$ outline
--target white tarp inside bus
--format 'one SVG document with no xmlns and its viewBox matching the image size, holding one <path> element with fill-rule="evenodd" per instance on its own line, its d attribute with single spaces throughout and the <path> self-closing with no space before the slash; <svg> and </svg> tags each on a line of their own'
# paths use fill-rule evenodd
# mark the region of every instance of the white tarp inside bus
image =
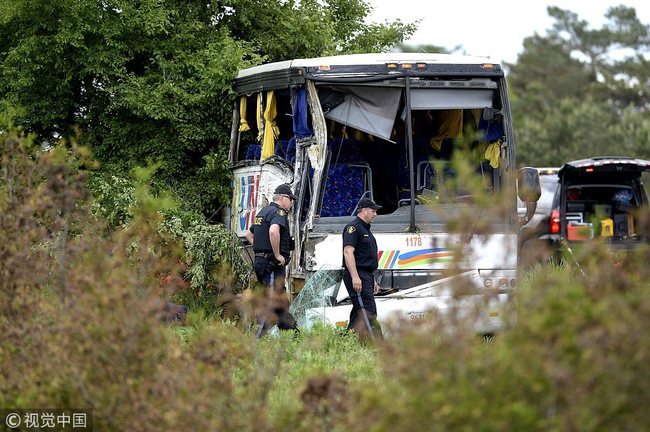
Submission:
<svg viewBox="0 0 650 432">
<path fill-rule="evenodd" d="M 336 89 L 345 92 L 343 102 L 338 105 L 325 114 L 325 117 L 389 141 L 398 108 L 402 90 L 397 88 L 349 86 Z"/>
</svg>

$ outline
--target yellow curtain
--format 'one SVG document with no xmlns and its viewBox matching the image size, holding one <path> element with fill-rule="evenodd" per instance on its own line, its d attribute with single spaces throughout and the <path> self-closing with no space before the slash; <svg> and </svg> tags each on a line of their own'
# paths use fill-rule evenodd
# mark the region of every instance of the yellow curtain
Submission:
<svg viewBox="0 0 650 432">
<path fill-rule="evenodd" d="M 257 142 L 261 142 L 262 141 L 263 133 L 262 120 L 261 116 L 262 96 L 261 91 L 257 96 L 256 118 L 256 120 L 258 131 Z"/>
<path fill-rule="evenodd" d="M 275 151 L 275 140 L 279 134 L 279 129 L 276 125 L 275 120 L 277 112 L 276 107 L 276 101 L 274 91 L 267 91 L 266 104 L 264 115 L 264 132 L 261 156 L 261 160 L 264 160 L 274 155 Z"/>
<path fill-rule="evenodd" d="M 496 141 L 488 145 L 485 154 L 485 159 L 490 160 L 490 166 L 495 169 L 499 167 L 500 155 L 500 142 Z"/>
<path fill-rule="evenodd" d="M 250 127 L 248 123 L 247 122 L 246 116 L 247 108 L 247 98 L 245 95 L 240 97 L 240 122 L 239 131 L 242 132 L 249 131 Z"/>
<path fill-rule="evenodd" d="M 463 138 L 463 110 L 449 110 L 442 110 L 438 112 L 437 122 L 439 125 L 438 133 L 430 140 L 432 147 L 437 151 L 441 151 L 441 145 L 443 140 L 449 138 Z"/>
</svg>

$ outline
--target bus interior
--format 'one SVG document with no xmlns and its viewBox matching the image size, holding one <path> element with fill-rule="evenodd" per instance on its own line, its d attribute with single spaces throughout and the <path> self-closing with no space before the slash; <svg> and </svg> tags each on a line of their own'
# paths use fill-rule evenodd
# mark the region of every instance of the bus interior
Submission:
<svg viewBox="0 0 650 432">
<path fill-rule="evenodd" d="M 418 88 L 411 90 L 411 112 L 405 110 L 405 92 L 403 88 L 387 85 L 318 85 L 318 100 L 326 121 L 328 154 L 326 164 L 326 174 L 315 213 L 318 219 L 348 217 L 355 214 L 357 204 L 362 197 L 370 198 L 382 206 L 378 215 L 388 215 L 406 211 L 412 197 L 420 204 L 440 200 L 442 183 L 456 175 L 452 163 L 455 152 L 469 156 L 476 173 L 482 177 L 485 190 L 489 192 L 499 189 L 501 172 L 498 168 L 503 159 L 503 144 L 506 140 L 504 132 L 501 98 L 495 82 L 488 78 L 455 80 L 460 88 Z M 272 120 L 276 135 L 274 154 L 269 160 L 290 164 L 295 163 L 297 143 L 294 120 L 296 89 L 292 87 L 273 91 L 275 116 Z M 234 164 L 244 166 L 260 163 L 262 148 L 259 121 L 264 117 L 260 107 L 268 105 L 270 94 L 260 92 L 245 96 L 245 110 L 240 114 L 248 126 L 239 134 Z M 411 160 L 408 150 L 408 130 L 412 133 L 414 191 L 411 190 Z M 307 128 L 313 128 L 312 117 L 307 115 Z M 456 199 L 462 201 L 463 191 L 456 191 Z M 411 127 L 407 128 L 406 116 L 410 116 Z M 312 195 L 314 191 L 307 189 L 306 198 Z M 302 205 L 307 208 L 309 199 L 304 199 Z M 301 211 L 303 219 L 308 211 Z"/>
</svg>

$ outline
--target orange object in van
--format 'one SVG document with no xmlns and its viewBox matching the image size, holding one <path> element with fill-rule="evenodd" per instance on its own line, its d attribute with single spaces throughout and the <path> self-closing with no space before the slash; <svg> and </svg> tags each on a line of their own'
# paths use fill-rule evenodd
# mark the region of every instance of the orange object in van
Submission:
<svg viewBox="0 0 650 432">
<path fill-rule="evenodd" d="M 592 223 L 576 223 L 567 225 L 567 239 L 571 241 L 582 240 L 588 240 L 594 238 L 594 231 Z"/>
</svg>

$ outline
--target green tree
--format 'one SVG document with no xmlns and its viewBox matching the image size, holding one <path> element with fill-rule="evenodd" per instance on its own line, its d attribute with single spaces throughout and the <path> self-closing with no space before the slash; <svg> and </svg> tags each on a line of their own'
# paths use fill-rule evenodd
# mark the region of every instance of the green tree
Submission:
<svg viewBox="0 0 650 432">
<path fill-rule="evenodd" d="M 550 37 L 560 40 L 564 47 L 574 56 L 581 58 L 593 77 L 597 78 L 598 84 L 594 90 L 601 100 L 615 103 L 620 108 L 630 105 L 646 108 L 650 97 L 650 73 L 645 55 L 650 47 L 650 26 L 640 22 L 634 8 L 621 5 L 609 8 L 605 16 L 608 21 L 599 29 L 589 29 L 586 21 L 578 19 L 577 14 L 557 7 L 548 7 L 548 13 L 556 21 L 549 33 Z"/>
<path fill-rule="evenodd" d="M 525 98 L 525 103 L 519 104 L 513 114 L 527 117 L 534 114 L 552 107 L 557 99 L 568 97 L 578 98 L 588 92 L 591 84 L 595 81 L 595 77 L 591 75 L 585 65 L 570 56 L 570 52 L 554 37 L 544 37 L 535 35 L 525 39 L 523 52 L 519 57 L 517 63 L 507 65 L 509 69 L 508 77 L 508 85 L 517 98 Z"/>
<path fill-rule="evenodd" d="M 162 187 L 173 189 L 183 203 L 210 214 L 228 200 L 230 184 L 226 160 L 232 113 L 232 80 L 238 69 L 262 62 L 333 53 L 386 50 L 413 32 L 414 26 L 400 23 L 364 24 L 371 7 L 362 0 L 299 1 L 271 1 L 237 0 L 210 2 L 168 0 L 110 0 L 99 2 L 84 0 L 72 2 L 61 0 L 0 0 L 0 111 L 12 112 L 16 123 L 47 141 L 69 136 L 77 125 L 80 129 L 82 143 L 90 147 L 103 164 L 103 170 L 124 173 L 134 166 L 156 161 L 161 164 L 156 177 Z"/>
<path fill-rule="evenodd" d="M 518 144 L 520 165 L 560 165 L 569 160 L 598 155 L 624 155 L 648 157 L 647 138 L 650 134 L 645 119 L 650 101 L 650 81 L 646 57 L 649 46 L 649 27 L 639 21 L 633 8 L 619 6 L 610 8 L 606 14 L 607 22 L 599 29 L 590 29 L 587 22 L 579 19 L 575 13 L 555 7 L 548 7 L 548 13 L 556 21 L 544 37 L 536 34 L 524 40 L 524 50 L 515 64 L 508 64 L 508 81 L 512 95 L 512 107 Z"/>
<path fill-rule="evenodd" d="M 404 24 L 399 20 L 382 24 L 369 24 L 364 21 L 372 9 L 370 4 L 362 0 L 329 0 L 325 2 L 314 0 L 292 1 L 236 0 L 231 2 L 234 12 L 225 17 L 224 22 L 235 39 L 250 41 L 269 61 L 278 61 L 294 58 L 333 55 L 339 53 L 355 53 L 385 51 L 415 31 L 415 26 L 411 24 Z"/>
</svg>

